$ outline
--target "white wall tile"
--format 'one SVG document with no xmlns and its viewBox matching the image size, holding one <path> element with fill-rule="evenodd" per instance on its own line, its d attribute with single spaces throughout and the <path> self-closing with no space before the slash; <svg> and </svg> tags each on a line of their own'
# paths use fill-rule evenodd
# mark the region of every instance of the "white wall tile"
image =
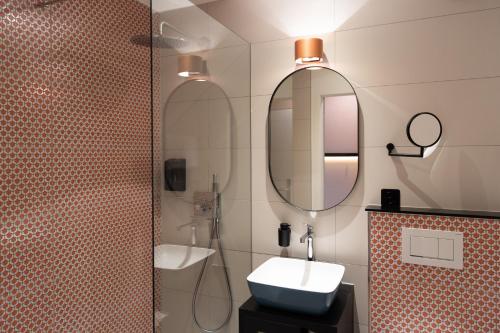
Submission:
<svg viewBox="0 0 500 333">
<path fill-rule="evenodd" d="M 196 101 L 172 102 L 167 104 L 167 108 L 163 114 L 162 133 L 162 148 L 171 150 L 192 149 L 204 149 L 208 148 L 209 136 L 209 126 L 207 126 L 209 119 L 209 100 L 198 100 Z"/>
<path fill-rule="evenodd" d="M 252 168 L 252 201 L 285 202 L 279 195 L 271 182 L 269 174 L 267 150 L 265 149 L 252 149 L 252 158 L 251 162 Z"/>
<path fill-rule="evenodd" d="M 250 200 L 250 188 L 251 184 L 250 175 L 250 167 L 251 163 L 250 158 L 251 153 L 249 149 L 213 149 L 208 152 L 209 156 L 209 164 L 208 173 L 211 184 L 213 174 L 217 175 L 219 183 L 219 188 L 224 198 L 238 200 Z"/>
<path fill-rule="evenodd" d="M 368 224 L 367 215 L 365 211 L 365 207 L 347 206 L 340 206 L 335 209 L 335 219 L 336 225 L 335 229 L 336 261 L 349 264 L 368 265 Z"/>
<path fill-rule="evenodd" d="M 354 333 L 369 333 L 369 327 L 368 325 L 358 324 L 360 323 L 355 323 L 354 326 Z"/>
<path fill-rule="evenodd" d="M 179 229 L 177 228 L 185 223 L 198 222 L 195 230 L 196 242 L 196 246 L 206 247 L 208 243 L 210 229 L 209 226 L 209 221 L 204 219 L 193 219 L 193 203 L 184 198 L 171 195 L 162 198 L 161 206 L 162 212 L 161 221 L 162 219 L 160 242 L 162 244 L 166 243 L 171 244 L 192 245 L 192 230 L 190 226 Z"/>
<path fill-rule="evenodd" d="M 229 276 L 230 283 L 234 300 L 245 301 L 251 296 L 247 285 L 246 278 L 251 273 L 251 252 L 224 250 L 224 254 Z M 199 294 L 222 298 L 228 298 L 228 293 L 226 287 L 225 275 L 219 253 L 219 248 L 215 242 L 212 248 L 218 251 L 209 257 L 200 285 Z M 202 261 L 181 270 L 160 270 L 160 284 L 162 289 L 173 290 L 193 293 L 202 268 Z"/>
<path fill-rule="evenodd" d="M 294 150 L 307 150 L 310 154 L 311 146 L 311 119 L 295 119 L 293 122 L 293 142 L 292 146 Z"/>
<path fill-rule="evenodd" d="M 355 292 L 355 306 L 354 321 L 368 326 L 369 314 L 369 300 L 368 277 L 368 266 L 350 265 L 345 265 L 346 268 L 342 282 L 354 284 Z"/>
<path fill-rule="evenodd" d="M 386 148 L 362 148 L 360 175 L 352 193 L 341 205 L 363 206 L 380 203 L 380 189 L 385 188 L 399 188 L 401 192 L 401 206 L 494 211 L 500 211 L 500 178 L 497 171 L 500 160 L 500 146 L 478 146 L 476 147 L 448 147 L 438 148 L 430 157 L 423 159 L 399 158 L 388 157 Z"/>
<path fill-rule="evenodd" d="M 275 256 L 271 255 L 263 254 L 253 252 L 252 255 L 252 271 L 269 259 Z"/>
<path fill-rule="evenodd" d="M 357 86 L 371 86 L 459 79 L 496 76 L 500 75 L 500 44 L 497 37 L 500 30 L 500 9 L 448 16 L 424 20 L 407 22 L 355 30 L 336 32 L 336 67 L 349 78 Z M 269 81 L 274 81 L 271 77 Z"/>
<path fill-rule="evenodd" d="M 194 324 L 192 317 L 192 308 L 191 304 L 192 298 L 192 293 L 167 289 L 161 289 L 161 304 L 160 311 L 168 315 L 161 321 L 160 330 L 161 333 L 179 332 L 186 333 L 199 333 L 203 332 Z M 212 329 L 219 326 L 224 320 L 227 314 L 229 303 L 227 299 L 203 295 L 199 295 L 197 305 L 197 317 L 201 324 L 208 329 Z M 238 308 L 243 304 L 238 301 L 233 301 L 233 312 L 229 323 L 217 332 L 228 333 L 234 333 L 238 331 Z"/>
<path fill-rule="evenodd" d="M 227 267 L 234 300 L 245 301 L 250 297 L 250 292 L 247 283 L 246 278 L 251 272 L 251 253 L 238 251 L 226 250 L 225 249 L 224 254 Z M 211 257 L 207 267 L 202 288 L 202 292 L 211 296 L 215 296 L 221 298 L 227 298 L 227 292 L 225 278 L 225 274 L 223 269 L 222 262 L 217 252 Z M 218 250 L 218 245 L 214 247 Z"/>
<path fill-rule="evenodd" d="M 267 148 L 267 123 L 268 111 L 271 95 L 267 95 L 265 96 L 255 96 L 251 98 L 251 139 L 252 149 L 257 148 L 262 149 Z"/>
<path fill-rule="evenodd" d="M 208 112 L 208 123 L 204 123 L 209 129 L 209 147 L 219 149 L 224 148 L 228 149 L 235 148 L 232 144 L 233 135 L 232 134 L 235 129 L 235 117 L 230 102 L 227 98 L 208 100 L 209 108 L 204 112 Z"/>
<path fill-rule="evenodd" d="M 222 92 L 229 98 L 250 96 L 250 45 L 240 45 L 206 51 L 200 51 L 192 54 L 201 56 L 206 63 L 208 78 L 213 87 L 219 86 Z M 160 58 L 160 76 L 161 80 L 160 101 L 162 108 L 170 97 L 172 98 L 171 94 L 188 80 L 177 75 L 177 55 L 171 55 Z M 203 97 L 207 94 L 206 90 L 207 82 L 198 84 L 199 89 L 191 90 L 185 92 L 181 91 L 178 96 L 173 97 L 176 101 Z M 197 84 L 189 82 L 190 87 Z"/>
<path fill-rule="evenodd" d="M 334 7 L 334 0 L 296 0 L 292 1 L 286 0 L 255 0 L 251 1 L 243 0 L 232 0 L 230 1 L 205 1 L 200 7 L 249 42 L 254 42 L 276 40 L 296 36 L 300 36 L 334 31 Z"/>
<path fill-rule="evenodd" d="M 163 161 L 170 159 L 186 159 L 186 192 L 171 192 L 163 190 L 161 195 L 173 195 L 186 198 L 190 202 L 192 202 L 193 194 L 196 191 L 209 191 L 212 179 L 208 172 L 209 170 L 209 155 L 208 150 L 184 149 L 186 150 L 167 150 L 163 151 Z M 162 171 L 161 179 L 162 183 L 162 189 L 164 189 L 164 175 Z M 162 169 L 164 166 L 162 163 Z"/>
<path fill-rule="evenodd" d="M 249 200 L 232 200 L 223 198 L 222 205 L 222 217 L 220 230 L 224 248 L 241 251 L 251 251 L 251 204 Z"/>
<path fill-rule="evenodd" d="M 281 80 L 289 74 L 297 69 L 294 57 L 294 43 L 297 38 L 291 38 L 282 40 L 252 44 L 251 60 L 252 64 L 251 69 L 252 73 L 251 75 L 252 79 L 251 92 L 252 96 L 267 95 L 271 95 Z M 325 59 L 326 64 L 333 63 L 334 51 L 334 33 L 329 33 L 331 34 L 315 36 L 323 38 Z"/>
<path fill-rule="evenodd" d="M 249 77 L 250 69 L 250 45 L 243 45 L 241 46 L 229 47 L 207 51 L 205 59 L 207 63 L 208 73 L 211 81 L 220 86 L 227 95 L 229 97 L 243 97 L 250 96 L 250 81 Z"/>
<path fill-rule="evenodd" d="M 184 332 L 188 333 L 193 332 L 192 322 L 191 307 L 192 294 L 190 293 L 162 288 L 160 296 L 161 302 L 160 311 L 168 315 L 162 321 L 160 325 L 160 332 L 164 333 L 169 332 Z"/>
<path fill-rule="evenodd" d="M 360 102 L 363 122 L 362 126 L 364 138 L 360 145 L 367 147 L 384 147 L 387 143 L 391 142 L 398 146 L 406 145 L 412 146 L 406 135 L 406 124 L 413 115 L 420 112 L 430 112 L 437 115 L 443 126 L 443 135 L 439 145 L 449 146 L 500 145 L 500 132 L 498 128 L 500 123 L 497 119 L 500 108 L 500 98 L 494 98 L 500 89 L 500 78 L 465 80 L 458 81 L 366 88 L 361 88 L 356 91 Z"/>
<path fill-rule="evenodd" d="M 498 0 L 459 1 L 451 0 L 442 0 L 438 1 L 432 0 L 386 0 L 382 2 L 371 0 L 335 0 L 335 25 L 337 30 L 343 30 L 363 27 L 425 18 L 429 17 L 440 16 L 499 7 Z"/>
<path fill-rule="evenodd" d="M 243 97 L 241 98 L 231 98 L 230 101 L 232 109 L 233 115 L 232 127 L 231 132 L 231 148 L 250 148 L 251 133 L 250 132 L 251 123 L 250 110 L 250 97 Z"/>
<path fill-rule="evenodd" d="M 193 292 L 202 266 L 202 262 L 199 262 L 186 268 L 181 270 L 170 270 L 158 269 L 159 274 L 160 278 L 160 285 L 162 290 L 164 289 L 180 291 L 191 293 Z"/>
<path fill-rule="evenodd" d="M 318 212 L 314 221 L 308 212 L 301 211 L 286 204 L 278 202 L 254 201 L 252 204 L 252 251 L 263 254 L 280 255 L 302 258 L 307 258 L 307 245 L 299 242 L 299 238 L 306 230 L 305 223 L 313 224 L 314 232 L 314 248 L 316 259 L 322 261 L 334 261 L 335 255 L 335 231 L 334 210 Z M 279 224 L 283 222 L 290 223 L 292 231 L 290 245 L 288 248 L 281 248 L 278 244 L 278 232 Z"/>
</svg>

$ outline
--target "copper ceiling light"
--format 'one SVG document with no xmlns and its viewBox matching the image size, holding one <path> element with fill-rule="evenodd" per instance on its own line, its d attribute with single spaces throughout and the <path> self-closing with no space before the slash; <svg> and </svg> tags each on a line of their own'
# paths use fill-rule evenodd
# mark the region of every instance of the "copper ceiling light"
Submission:
<svg viewBox="0 0 500 333">
<path fill-rule="evenodd" d="M 297 64 L 305 64 L 321 62 L 323 59 L 322 55 L 323 53 L 323 43 L 322 39 L 318 38 L 306 38 L 304 39 L 300 39 L 295 41 L 295 60 Z"/>
<path fill-rule="evenodd" d="M 192 55 L 179 55 L 178 58 L 178 76 L 185 77 L 190 77 L 200 75 L 203 73 L 203 60 L 200 56 Z"/>
</svg>

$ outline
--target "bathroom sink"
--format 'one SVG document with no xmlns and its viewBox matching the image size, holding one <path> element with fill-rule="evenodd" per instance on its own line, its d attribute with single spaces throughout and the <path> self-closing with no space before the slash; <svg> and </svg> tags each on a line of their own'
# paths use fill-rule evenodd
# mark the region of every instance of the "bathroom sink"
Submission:
<svg viewBox="0 0 500 333">
<path fill-rule="evenodd" d="M 186 268 L 212 255 L 216 251 L 212 249 L 169 244 L 163 244 L 155 247 L 154 250 L 154 267 L 156 268 L 172 270 L 178 270 Z"/>
<path fill-rule="evenodd" d="M 297 312 L 315 315 L 320 315 L 327 312 L 333 301 L 343 276 L 345 270 L 344 266 L 335 264 L 320 262 L 288 258 L 275 257 L 268 260 L 252 272 L 247 278 L 247 280 L 251 293 L 258 304 Z"/>
</svg>

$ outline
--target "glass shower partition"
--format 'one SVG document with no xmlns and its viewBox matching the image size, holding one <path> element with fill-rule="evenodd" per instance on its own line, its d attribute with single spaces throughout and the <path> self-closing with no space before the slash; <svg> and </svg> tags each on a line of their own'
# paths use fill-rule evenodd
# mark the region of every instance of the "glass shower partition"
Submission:
<svg viewBox="0 0 500 333">
<path fill-rule="evenodd" d="M 251 270 L 250 90 L 250 45 L 203 11 L 204 5 L 195 6 L 188 1 L 152 0 L 152 35 L 153 73 L 155 184 L 154 262 L 155 270 L 155 324 L 157 332 L 202 332 L 216 330 L 220 332 L 237 332 L 237 308 L 250 296 L 245 279 Z"/>
</svg>

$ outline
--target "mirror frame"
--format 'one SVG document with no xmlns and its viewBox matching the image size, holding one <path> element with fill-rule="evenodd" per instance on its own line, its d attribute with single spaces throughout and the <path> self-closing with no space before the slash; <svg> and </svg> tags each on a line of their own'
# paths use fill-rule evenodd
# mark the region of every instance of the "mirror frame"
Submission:
<svg viewBox="0 0 500 333">
<path fill-rule="evenodd" d="M 433 146 L 439 142 L 441 138 L 442 134 L 442 126 L 441 122 L 438 117 L 434 114 L 429 112 L 421 112 L 412 116 L 407 125 L 406 129 L 406 133 L 408 138 L 411 143 L 418 147 L 423 148 L 428 148 Z M 428 145 L 421 145 L 416 143 L 412 137 L 410 131 L 411 125 L 413 121 L 417 118 L 423 115 L 429 115 L 435 118 L 439 126 L 439 134 L 437 138 L 432 144 Z"/>
<path fill-rule="evenodd" d="M 393 143 L 389 143 L 385 146 L 388 150 L 388 156 L 403 157 L 424 158 L 425 152 L 426 149 L 432 147 L 437 144 L 440 140 L 442 136 L 443 131 L 442 124 L 439 118 L 435 114 L 428 112 L 420 112 L 411 117 L 411 118 L 407 124 L 406 129 L 406 133 L 407 137 L 412 144 L 419 148 L 419 154 L 406 154 L 398 153 L 394 152 L 396 147 Z M 433 144 L 426 146 L 422 146 L 416 143 L 413 139 L 410 134 L 410 128 L 412 123 L 414 119 L 423 114 L 427 114 L 433 116 L 438 122 L 440 130 L 438 138 L 434 142 Z"/>
<path fill-rule="evenodd" d="M 274 90 L 268 105 L 268 111 L 266 123 L 267 125 L 267 166 L 270 179 L 274 189 L 285 203 L 287 203 L 293 207 L 306 212 L 320 212 L 329 210 L 339 205 L 347 199 L 354 190 L 358 180 L 361 162 L 360 145 L 360 105 L 358 97 L 354 88 L 350 81 L 343 75 L 334 69 L 323 66 L 315 65 L 300 68 L 293 71 L 283 78 L 278 84 Z M 296 205 L 285 198 L 278 189 L 275 183 L 272 175 L 271 166 L 271 127 L 269 126 L 271 107 L 273 99 L 282 83 L 294 74 L 300 71 L 309 70 L 310 67 L 314 67 L 319 70 L 324 69 L 331 71 L 345 80 L 351 88 L 356 99 L 357 105 L 357 138 L 358 166 L 355 180 L 350 190 L 342 200 L 335 205 L 321 209 L 307 209 Z"/>
</svg>

